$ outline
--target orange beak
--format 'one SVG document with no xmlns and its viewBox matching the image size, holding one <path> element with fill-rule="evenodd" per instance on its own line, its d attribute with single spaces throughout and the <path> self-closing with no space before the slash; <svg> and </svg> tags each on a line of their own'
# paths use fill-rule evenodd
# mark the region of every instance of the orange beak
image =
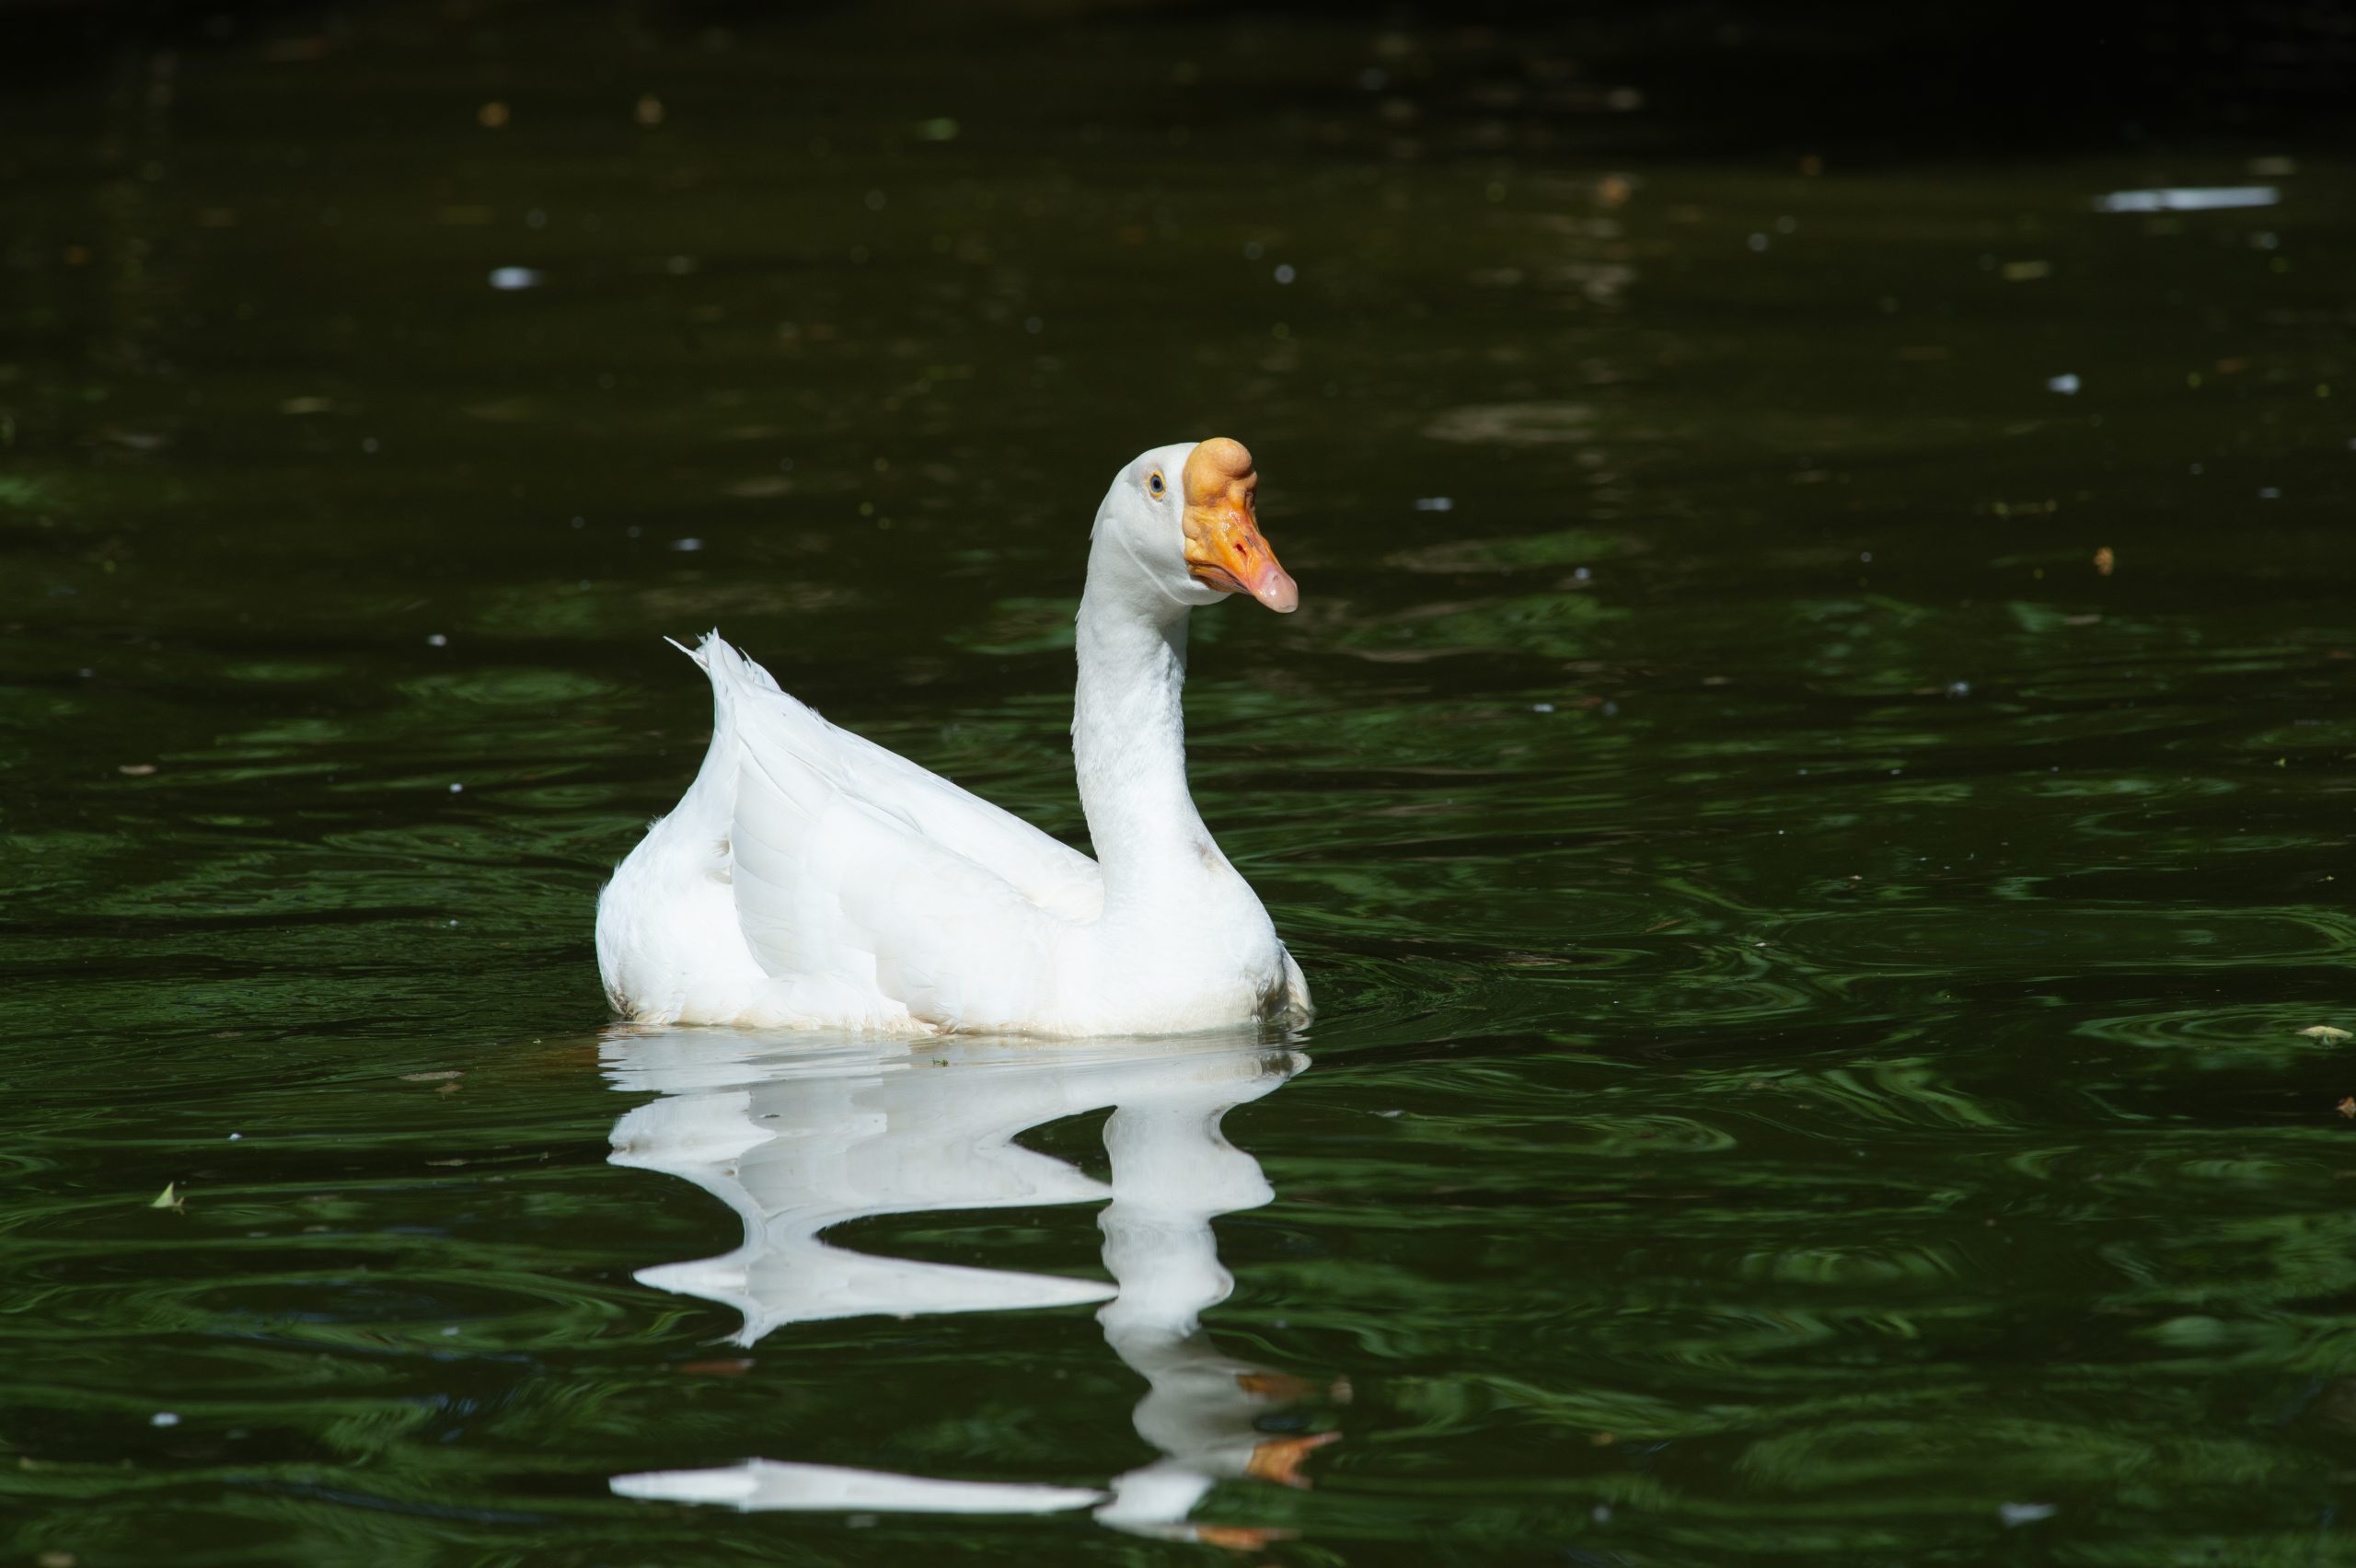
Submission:
<svg viewBox="0 0 2356 1568">
<path fill-rule="evenodd" d="M 1248 594 L 1274 610 L 1287 614 L 1299 606 L 1299 590 L 1293 579 L 1284 571 L 1258 526 L 1254 510 L 1257 477 L 1249 450 L 1230 438 L 1215 438 L 1200 443 L 1188 457 L 1184 472 L 1185 559 L 1194 580 L 1218 591 Z"/>
</svg>

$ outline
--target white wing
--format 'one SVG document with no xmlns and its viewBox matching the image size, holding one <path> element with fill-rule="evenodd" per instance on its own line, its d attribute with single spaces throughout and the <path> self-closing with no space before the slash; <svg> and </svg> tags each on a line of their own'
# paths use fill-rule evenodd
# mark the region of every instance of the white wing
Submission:
<svg viewBox="0 0 2356 1568">
<path fill-rule="evenodd" d="M 736 697 L 736 723 L 747 742 L 761 741 L 792 757 L 847 795 L 872 804 L 927 838 L 1004 879 L 1039 906 L 1071 919 L 1092 920 L 1103 910 L 1102 871 L 1093 860 L 1006 811 L 871 741 L 834 725 L 781 689 L 767 671 L 713 633 L 707 634 L 692 656 L 708 670 L 720 702 Z"/>
<path fill-rule="evenodd" d="M 1034 994 L 1061 970 L 1056 956 L 1071 920 L 1091 918 L 1102 906 L 1102 879 L 1094 863 L 1018 819 L 898 756 L 826 723 L 715 635 L 697 651 L 722 700 L 734 706 L 738 763 L 730 835 L 731 884 L 740 928 L 762 969 L 776 978 L 839 986 L 900 1001 L 916 1018 L 938 1024 L 1018 1024 L 1053 1006 L 1053 997 Z"/>
</svg>

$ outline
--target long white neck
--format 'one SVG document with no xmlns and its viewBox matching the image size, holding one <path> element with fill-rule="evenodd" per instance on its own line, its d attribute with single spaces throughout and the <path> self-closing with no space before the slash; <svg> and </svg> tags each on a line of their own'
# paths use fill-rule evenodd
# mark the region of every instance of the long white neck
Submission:
<svg viewBox="0 0 2356 1568">
<path fill-rule="evenodd" d="M 1187 608 L 1145 579 L 1114 540 L 1105 539 L 1092 552 L 1076 628 L 1078 674 L 1072 734 L 1079 789 L 1095 852 L 1105 879 L 1107 908 L 1167 903 L 1210 875 L 1235 875 L 1211 843 L 1187 789 L 1182 703 L 1186 658 Z"/>
</svg>

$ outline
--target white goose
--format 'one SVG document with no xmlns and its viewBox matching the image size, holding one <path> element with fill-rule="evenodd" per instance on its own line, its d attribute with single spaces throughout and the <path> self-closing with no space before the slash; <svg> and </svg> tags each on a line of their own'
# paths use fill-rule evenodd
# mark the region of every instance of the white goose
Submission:
<svg viewBox="0 0 2356 1568">
<path fill-rule="evenodd" d="M 1307 985 L 1250 887 L 1214 845 L 1187 791 L 1181 700 L 1189 611 L 1241 592 L 1282 613 L 1295 609 L 1299 592 L 1257 528 L 1253 461 L 1240 443 L 1219 438 L 1149 450 L 1117 475 L 1097 513 L 1076 635 L 1078 677 L 1072 733 L 1079 788 L 1096 860 L 909 761 L 826 721 L 713 632 L 692 653 L 714 687 L 714 734 L 699 775 L 674 813 L 655 823 L 600 894 L 596 928 L 601 976 L 618 1011 L 643 1022 L 1078 1034 L 1183 1032 L 1262 1018 L 1309 1016 Z"/>
</svg>

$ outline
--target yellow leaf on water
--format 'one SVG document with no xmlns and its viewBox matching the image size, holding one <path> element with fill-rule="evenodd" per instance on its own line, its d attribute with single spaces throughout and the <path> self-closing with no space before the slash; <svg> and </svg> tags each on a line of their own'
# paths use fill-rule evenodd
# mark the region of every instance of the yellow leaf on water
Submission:
<svg viewBox="0 0 2356 1568">
<path fill-rule="evenodd" d="M 2356 1037 L 2350 1031 L 2333 1026 L 2318 1024 L 2297 1031 L 2300 1035 L 2328 1043 L 2338 1043 Z"/>
<path fill-rule="evenodd" d="M 162 1192 L 149 1205 L 152 1209 L 168 1209 L 179 1210 L 183 1207 L 184 1201 L 177 1193 L 177 1182 L 168 1182 Z"/>
</svg>

